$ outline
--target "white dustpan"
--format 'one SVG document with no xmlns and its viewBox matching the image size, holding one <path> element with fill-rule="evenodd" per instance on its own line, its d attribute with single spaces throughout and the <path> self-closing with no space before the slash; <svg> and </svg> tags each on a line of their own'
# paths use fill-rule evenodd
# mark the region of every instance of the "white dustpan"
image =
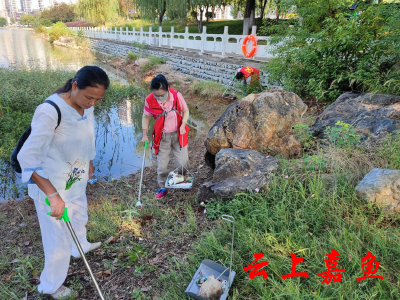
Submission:
<svg viewBox="0 0 400 300">
<path fill-rule="evenodd" d="M 184 189 L 188 189 L 192 188 L 193 183 L 194 179 L 194 176 L 189 170 L 182 166 L 181 166 L 170 172 L 165 183 L 165 187 L 168 188 Z M 179 170 L 182 173 L 180 174 L 185 173 L 184 178 L 184 182 L 176 183 L 171 182 L 171 180 L 170 180 L 173 176 L 173 174 L 179 174 Z M 185 170 L 187 172 L 182 172 Z"/>
</svg>

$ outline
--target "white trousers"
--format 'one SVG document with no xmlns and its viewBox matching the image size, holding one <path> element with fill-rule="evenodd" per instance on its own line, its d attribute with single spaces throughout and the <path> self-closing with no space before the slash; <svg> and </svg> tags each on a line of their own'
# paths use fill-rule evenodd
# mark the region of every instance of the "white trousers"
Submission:
<svg viewBox="0 0 400 300">
<path fill-rule="evenodd" d="M 49 206 L 45 204 L 45 195 L 41 190 L 34 199 L 40 225 L 45 259 L 45 265 L 40 277 L 40 283 L 38 287 L 38 291 L 45 294 L 52 294 L 63 284 L 67 276 L 71 255 L 75 257 L 80 255 L 78 250 L 73 240 L 68 228 L 63 220 L 59 220 L 46 214 L 51 211 Z M 66 205 L 71 224 L 85 253 L 89 250 L 91 243 L 87 242 L 86 231 L 86 226 L 88 219 L 86 194 L 72 201 L 66 201 Z"/>
</svg>

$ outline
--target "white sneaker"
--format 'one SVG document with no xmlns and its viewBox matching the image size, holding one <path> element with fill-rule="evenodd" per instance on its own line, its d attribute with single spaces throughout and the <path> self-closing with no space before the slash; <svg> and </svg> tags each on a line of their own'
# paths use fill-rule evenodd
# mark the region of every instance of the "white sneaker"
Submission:
<svg viewBox="0 0 400 300">
<path fill-rule="evenodd" d="M 92 243 L 88 251 L 89 252 L 94 250 L 100 247 L 101 246 L 101 242 L 96 242 L 98 243 Z M 81 257 L 80 253 L 78 256 L 74 257 L 75 258 L 81 258 Z"/>
<path fill-rule="evenodd" d="M 56 291 L 55 293 L 51 294 L 50 294 L 53 298 L 54 299 L 62 299 L 64 297 L 70 296 L 71 294 L 71 290 L 63 285 L 61 285 Z"/>
</svg>

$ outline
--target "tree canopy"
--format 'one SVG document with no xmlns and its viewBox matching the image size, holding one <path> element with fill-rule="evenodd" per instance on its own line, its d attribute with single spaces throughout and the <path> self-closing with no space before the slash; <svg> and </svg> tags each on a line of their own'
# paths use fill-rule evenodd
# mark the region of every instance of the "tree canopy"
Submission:
<svg viewBox="0 0 400 300">
<path fill-rule="evenodd" d="M 7 20 L 5 18 L 1 17 L 0 18 L 0 27 L 3 27 L 7 25 Z"/>
<path fill-rule="evenodd" d="M 119 15 L 120 10 L 119 7 L 119 2 L 116 0 L 79 0 L 76 7 L 76 11 L 79 17 L 81 17 L 85 20 L 91 22 L 95 24 L 104 24 L 107 22 L 116 20 Z"/>
<path fill-rule="evenodd" d="M 32 15 L 27 14 L 23 14 L 20 18 L 19 22 L 24 25 L 29 24 L 35 24 L 36 20 L 34 16 Z"/>
<path fill-rule="evenodd" d="M 75 6 L 74 4 L 67 4 L 63 2 L 61 3 L 57 3 L 53 6 L 48 9 L 43 10 L 41 14 L 41 18 L 45 19 L 49 19 L 53 23 L 60 22 L 58 21 L 65 22 L 70 22 L 75 20 L 76 19 Z"/>
</svg>

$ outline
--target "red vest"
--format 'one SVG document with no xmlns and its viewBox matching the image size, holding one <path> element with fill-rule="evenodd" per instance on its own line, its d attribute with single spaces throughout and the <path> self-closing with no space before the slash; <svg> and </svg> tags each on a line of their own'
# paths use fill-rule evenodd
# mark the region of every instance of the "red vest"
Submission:
<svg viewBox="0 0 400 300">
<path fill-rule="evenodd" d="M 157 156 L 161 140 L 164 126 L 165 118 L 167 113 L 176 113 L 177 117 L 177 127 L 178 137 L 179 143 L 181 148 L 185 147 L 188 143 L 188 133 L 190 129 L 187 125 L 185 127 L 186 133 L 182 135 L 180 133 L 180 127 L 182 124 L 182 113 L 177 95 L 178 91 L 169 88 L 169 92 L 173 95 L 174 100 L 172 109 L 170 112 L 166 112 L 161 108 L 152 92 L 146 98 L 147 103 L 149 107 L 147 108 L 145 105 L 145 110 L 153 115 L 155 122 L 153 133 L 152 135 L 153 139 L 153 147 Z"/>
<path fill-rule="evenodd" d="M 245 82 L 247 83 L 246 81 L 249 76 L 251 76 L 251 81 L 253 81 L 256 77 L 258 80 L 259 76 L 259 70 L 255 68 L 249 66 L 245 66 L 238 71 L 242 73 L 243 73 Z"/>
</svg>

